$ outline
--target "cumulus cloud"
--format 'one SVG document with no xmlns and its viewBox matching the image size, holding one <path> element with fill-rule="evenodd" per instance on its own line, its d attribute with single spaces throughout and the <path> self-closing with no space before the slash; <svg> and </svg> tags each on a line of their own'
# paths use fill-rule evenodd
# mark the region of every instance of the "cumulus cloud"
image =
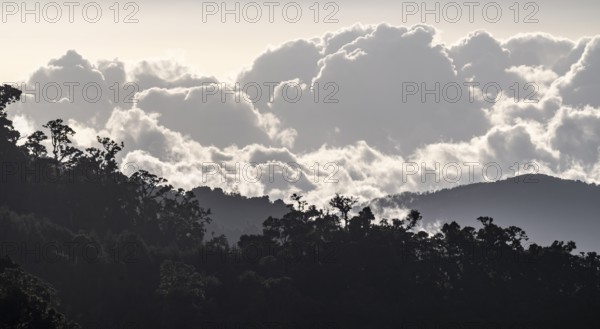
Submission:
<svg viewBox="0 0 600 329">
<path fill-rule="evenodd" d="M 243 83 L 250 82 L 268 82 L 272 81 L 279 82 L 298 78 L 302 81 L 307 82 L 311 80 L 318 72 L 317 62 L 321 57 L 320 50 L 320 46 L 313 41 L 301 39 L 285 43 L 274 49 L 270 49 L 256 58 L 251 68 L 243 71 L 239 76 L 238 81 Z"/>
<path fill-rule="evenodd" d="M 337 52 L 327 55 L 319 61 L 319 72 L 310 85 L 303 85 L 286 98 L 286 92 L 290 93 L 289 83 L 282 83 L 283 87 L 276 89 L 275 99 L 269 107 L 260 109 L 276 114 L 284 127 L 292 127 L 298 134 L 294 147 L 294 151 L 309 151 L 317 149 L 324 143 L 336 146 L 343 146 L 363 140 L 382 151 L 406 155 L 420 146 L 443 139 L 460 140 L 468 139 L 487 130 L 488 122 L 479 100 L 471 102 L 466 94 L 452 102 L 438 100 L 446 84 L 454 83 L 463 89 L 464 78 L 457 73 L 444 47 L 434 42 L 435 30 L 427 26 L 417 26 L 410 28 L 396 27 L 383 24 L 377 26 L 369 33 L 356 39 L 340 48 Z M 426 90 L 437 88 L 440 93 L 425 95 Z M 298 91 L 303 95 L 299 100 L 290 101 Z"/>
<path fill-rule="evenodd" d="M 220 96 L 208 96 L 210 91 L 220 87 L 210 84 L 199 87 L 168 89 L 151 88 L 140 93 L 136 107 L 147 113 L 158 113 L 157 119 L 162 125 L 171 130 L 180 132 L 205 145 L 211 145 L 222 147 L 233 145 L 243 146 L 255 143 L 269 145 L 271 140 L 261 125 L 263 121 L 260 114 L 249 103 L 243 102 L 241 96 L 237 102 L 234 96 L 229 96 L 229 101 L 223 101 Z"/>
<path fill-rule="evenodd" d="M 129 76 L 129 81 L 135 81 L 141 90 L 149 89 L 154 87 L 159 88 L 165 88 L 190 87 L 199 86 L 205 83 L 217 82 L 217 78 L 203 76 L 193 69 L 181 63 L 176 59 L 168 59 L 159 58 L 152 60 L 145 60 L 131 64 L 127 73 Z"/>
<path fill-rule="evenodd" d="M 572 41 L 567 39 L 555 37 L 545 33 L 529 33 L 527 34 L 520 34 L 510 38 L 502 43 L 502 47 L 509 51 L 509 59 L 512 66 L 517 66 L 524 65 L 533 67 L 540 66 L 553 70 L 559 74 L 564 74 L 562 67 L 574 64 L 577 58 L 573 59 L 570 55 L 576 44 Z M 569 59 L 573 61 L 568 65 Z"/>
<path fill-rule="evenodd" d="M 500 41 L 486 31 L 475 31 L 451 46 L 439 42 L 435 28 L 423 25 L 404 27 L 382 24 L 351 26 L 316 38 L 292 40 L 264 51 L 232 81 L 203 75 L 180 59 L 171 57 L 125 61 L 117 59 L 92 62 L 72 49 L 32 73 L 26 84 L 60 85 L 63 97 L 35 102 L 35 92 L 8 109 L 19 131 L 27 135 L 49 120 L 61 117 L 78 131 L 74 141 L 84 148 L 95 144 L 95 134 L 126 142 L 120 162 L 164 176 L 174 185 L 189 188 L 206 185 L 253 196 L 267 194 L 274 198 L 287 198 L 293 192 L 304 194 L 309 202 L 321 205 L 336 192 L 357 196 L 362 201 L 404 191 L 422 191 L 511 176 L 517 173 L 538 172 L 595 182 L 600 180 L 600 101 L 598 97 L 600 61 L 600 37 L 568 40 L 541 33 L 522 34 Z M 81 99 L 81 86 L 73 101 L 67 98 L 66 82 L 95 83 L 104 91 L 94 103 Z M 464 83 L 497 84 L 502 91 L 470 89 Z M 51 86 L 36 95 L 53 98 Z M 453 99 L 456 85 L 462 87 L 462 97 Z M 251 84 L 259 87 L 263 97 L 255 99 L 257 88 L 243 88 Z M 385 217 L 402 216 L 399 209 Z"/>
<path fill-rule="evenodd" d="M 360 24 L 357 24 L 353 26 L 333 32 L 328 32 L 321 38 L 322 52 L 323 55 L 327 55 L 335 53 L 345 45 L 350 43 L 360 37 L 363 37 L 373 32 L 375 27 L 371 25 L 364 26 Z"/>
<path fill-rule="evenodd" d="M 593 166 L 599 163 L 600 137 L 600 109 L 588 108 L 575 110 L 563 107 L 551 124 L 552 129 L 551 142 L 553 147 L 561 152 L 566 162 L 570 161 L 579 162 L 587 167 Z"/>
<path fill-rule="evenodd" d="M 25 116 L 37 126 L 44 124 L 48 121 L 59 117 L 74 120 L 96 127 L 101 127 L 110 115 L 110 109 L 120 101 L 115 100 L 110 93 L 110 86 L 96 66 L 90 63 L 74 50 L 69 50 L 65 55 L 49 61 L 47 66 L 42 67 L 32 73 L 27 81 L 15 82 L 16 86 L 22 89 L 24 94 L 21 102 L 11 109 L 18 114 Z"/>
<path fill-rule="evenodd" d="M 569 72 L 556 84 L 564 103 L 570 105 L 581 107 L 587 105 L 600 107 L 600 97 L 598 97 L 598 91 L 600 87 L 600 37 L 594 37 L 586 46 L 580 60 L 572 66 Z"/>
</svg>

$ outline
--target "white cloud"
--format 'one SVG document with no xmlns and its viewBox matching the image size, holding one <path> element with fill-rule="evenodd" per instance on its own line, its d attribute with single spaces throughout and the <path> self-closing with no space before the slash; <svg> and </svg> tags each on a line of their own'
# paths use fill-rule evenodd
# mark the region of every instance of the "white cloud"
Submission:
<svg viewBox="0 0 600 329">
<path fill-rule="evenodd" d="M 572 66 L 570 70 L 563 78 L 558 81 L 557 86 L 564 103 L 570 105 L 581 107 L 587 105 L 596 106 L 600 106 L 600 97 L 598 97 L 598 91 L 600 87 L 600 37 L 595 37 L 587 44 L 580 60 Z"/>
<path fill-rule="evenodd" d="M 538 66 L 542 66 L 547 69 L 555 70 L 559 74 L 564 74 L 563 68 L 574 63 L 578 58 L 573 59 L 570 55 L 576 45 L 573 41 L 563 38 L 558 38 L 545 33 L 529 33 L 525 34 L 519 34 L 506 40 L 502 43 L 502 47 L 506 49 L 510 52 L 509 56 L 511 65 L 516 66 L 524 65 L 533 67 Z"/>
<path fill-rule="evenodd" d="M 27 83 L 95 82 L 103 89 L 103 95 L 95 104 L 78 99 L 33 103 L 30 98 L 9 108 L 9 114 L 20 131 L 27 135 L 50 119 L 63 118 L 78 131 L 74 141 L 84 148 L 95 144 L 95 135 L 107 136 L 126 144 L 121 160 L 166 177 L 174 185 L 188 188 L 205 185 L 238 191 L 243 194 L 286 198 L 293 192 L 304 194 L 309 202 L 321 205 L 336 192 L 357 196 L 363 201 L 408 190 L 421 191 L 486 180 L 483 166 L 492 163 L 501 167 L 504 178 L 514 174 L 514 162 L 519 163 L 519 173 L 532 172 L 525 164 L 536 162 L 543 173 L 595 182 L 600 181 L 600 99 L 597 92 L 600 86 L 600 37 L 572 41 L 541 33 L 518 35 L 503 41 L 484 31 L 473 32 L 451 46 L 438 42 L 435 28 L 428 26 L 399 27 L 382 24 L 378 25 L 357 25 L 307 40 L 293 40 L 267 50 L 237 76 L 240 84 L 276 82 L 273 103 L 265 97 L 253 104 L 242 94 L 228 94 L 223 103 L 220 93 L 209 95 L 213 87 L 225 81 L 230 87 L 235 83 L 204 76 L 178 56 L 125 62 L 118 59 L 90 62 L 73 50 L 34 71 Z M 420 92 L 403 100 L 403 83 L 413 82 L 433 90 L 436 84 L 470 82 L 493 83 L 501 86 L 504 95 L 495 102 L 487 102 L 480 93 L 471 101 L 466 87 L 460 100 L 455 103 L 429 95 L 422 101 Z M 260 163 L 261 178 L 237 180 L 235 174 L 218 175 L 206 172 L 208 164 L 234 168 L 237 162 L 250 175 L 258 173 L 251 163 Z M 294 103 L 281 96 L 288 86 L 301 87 L 302 98 Z M 127 82 L 135 82 L 137 103 L 125 103 L 122 98 L 131 91 L 123 89 Z M 438 162 L 440 181 L 432 174 L 422 175 L 424 169 L 434 169 Z M 324 97 L 334 91 L 337 103 L 324 103 Z M 116 84 L 121 87 L 118 100 L 114 98 L 111 87 Z M 317 103 L 311 88 L 316 82 L 320 88 Z M 466 163 L 479 163 L 471 177 Z M 453 180 L 457 163 L 462 171 L 461 179 Z M 289 179 L 298 169 L 303 173 L 298 179 Z M 533 90 L 533 102 L 524 102 Z M 521 96 L 515 98 L 515 82 Z M 535 89 L 525 89 L 528 83 L 535 84 Z M 490 167 L 489 175 L 494 176 L 494 167 Z"/>
</svg>

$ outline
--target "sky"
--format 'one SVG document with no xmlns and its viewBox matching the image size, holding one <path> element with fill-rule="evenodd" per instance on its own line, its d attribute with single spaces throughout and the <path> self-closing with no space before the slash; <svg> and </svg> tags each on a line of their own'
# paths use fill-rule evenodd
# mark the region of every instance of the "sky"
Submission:
<svg viewBox="0 0 600 329">
<path fill-rule="evenodd" d="M 11 64 L 3 68 L 4 78 L 10 81 L 26 78 L 32 68 L 46 63 L 50 57 L 59 56 L 67 50 L 75 48 L 91 60 L 119 58 L 123 60 L 135 60 L 168 55 L 181 56 L 201 73 L 225 78 L 235 76 L 241 68 L 250 65 L 254 58 L 270 47 L 298 38 L 313 38 L 357 23 L 374 24 L 385 22 L 393 25 L 434 24 L 440 31 L 439 36 L 444 43 L 452 44 L 473 30 L 485 29 L 501 40 L 522 32 L 535 32 L 540 31 L 575 40 L 583 36 L 594 35 L 600 27 L 597 18 L 599 3 L 593 0 L 520 2 L 510 1 L 471 1 L 474 5 L 464 5 L 467 1 L 349 1 L 273 1 L 273 14 L 263 1 L 242 1 L 238 2 L 206 1 L 181 0 L 167 1 L 72 1 L 78 5 L 67 6 L 57 0 L 58 6 L 48 6 L 52 1 L 28 1 L 24 8 L 19 1 L 3 1 L 1 30 L 6 44 L 14 45 L 11 50 L 0 52 L 0 61 Z M 236 2 L 239 6 L 239 24 L 231 13 L 221 20 L 222 11 L 236 8 Z M 438 3 L 438 23 L 434 14 L 421 15 L 429 9 L 434 11 Z M 256 19 L 256 7 L 247 3 L 257 3 L 262 15 Z M 217 4 L 216 13 L 210 14 L 210 4 Z M 33 12 L 22 16 L 27 10 L 38 13 L 39 24 Z M 295 19 L 297 7 L 302 10 L 299 19 Z M 97 7 L 102 10 L 97 19 Z M 496 8 L 500 8 L 501 14 L 497 15 Z M 119 4 L 118 12 L 113 3 Z M 59 7 L 61 15 L 56 14 Z"/>
<path fill-rule="evenodd" d="M 125 170 L 146 169 L 166 177 L 172 184 L 186 188 L 207 185 L 245 194 L 285 198 L 297 191 L 316 204 L 338 191 L 366 200 L 404 191 L 424 191 L 536 172 L 591 182 L 600 182 L 600 96 L 600 24 L 596 18 L 600 5 L 597 1 L 491 2 L 304 1 L 286 2 L 209 2 L 177 0 L 133 2 L 26 2 L 2 2 L 0 27 L 5 45 L 0 57 L 3 64 L 3 82 L 28 87 L 24 101 L 9 108 L 9 115 L 25 137 L 53 118 L 61 117 L 77 131 L 74 141 L 81 147 L 95 146 L 97 134 L 126 142 L 120 160 Z"/>
</svg>

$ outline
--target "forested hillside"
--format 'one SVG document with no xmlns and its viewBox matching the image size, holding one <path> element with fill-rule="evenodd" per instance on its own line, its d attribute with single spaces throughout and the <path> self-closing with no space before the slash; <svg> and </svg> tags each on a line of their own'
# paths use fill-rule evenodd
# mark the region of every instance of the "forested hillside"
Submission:
<svg viewBox="0 0 600 329">
<path fill-rule="evenodd" d="M 455 222 L 444 224 L 439 234 L 431 235 L 417 229 L 422 217 L 415 209 L 406 218 L 376 219 L 368 206 L 356 214 L 350 212 L 356 201 L 350 196 L 334 195 L 329 202 L 332 211 L 306 204 L 300 195 L 292 196 L 285 215 L 265 218 L 260 233 L 243 235 L 233 247 L 220 235 L 205 237 L 207 225 L 211 222 L 210 206 L 202 207 L 193 192 L 171 187 L 166 180 L 143 170 L 126 177 L 120 171 L 115 157 L 124 145 L 105 136 L 98 137 L 99 148 L 77 149 L 70 140 L 76 132 L 60 119 L 52 120 L 30 136 L 20 136 L 6 115 L 5 108 L 20 98 L 20 91 L 4 85 L 0 90 L 0 157 L 2 165 L 0 196 L 0 328 L 436 328 L 596 328 L 600 320 L 600 257 L 595 253 L 575 254 L 575 242 L 554 242 L 546 246 L 527 244 L 527 233 L 516 226 L 500 227 L 491 217 L 468 218 L 474 226 L 461 226 Z M 50 150 L 42 145 L 49 140 Z"/>
</svg>

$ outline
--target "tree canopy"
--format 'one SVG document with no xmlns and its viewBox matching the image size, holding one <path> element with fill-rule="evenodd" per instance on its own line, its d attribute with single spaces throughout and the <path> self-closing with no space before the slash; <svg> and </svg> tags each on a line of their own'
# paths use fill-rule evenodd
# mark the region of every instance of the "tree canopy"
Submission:
<svg viewBox="0 0 600 329">
<path fill-rule="evenodd" d="M 244 235 L 233 245 L 223 236 L 207 237 L 205 226 L 210 220 L 211 210 L 202 208 L 193 192 L 175 188 L 165 179 L 142 169 L 128 176 L 119 171 L 118 158 L 125 145 L 105 137 L 97 137 L 98 146 L 79 151 L 70 140 L 76 132 L 58 118 L 47 123 L 20 143 L 21 137 L 7 117 L 6 106 L 18 100 L 21 92 L 8 85 L 0 88 L 0 153 L 3 171 L 0 194 L 0 328 L 10 328 L 388 328 L 595 328 L 600 321 L 600 257 L 595 253 L 575 253 L 576 242 L 557 241 L 547 247 L 528 242 L 527 233 L 517 227 L 500 227 L 489 216 L 473 219 L 474 228 L 446 222 L 438 233 L 429 233 L 419 229 L 422 216 L 414 209 L 404 218 L 377 218 L 369 207 L 356 208 L 358 200 L 338 193 L 325 203 L 331 207 L 325 210 L 308 204 L 299 193 L 291 196 L 287 215 L 265 218 L 261 234 Z"/>
</svg>

